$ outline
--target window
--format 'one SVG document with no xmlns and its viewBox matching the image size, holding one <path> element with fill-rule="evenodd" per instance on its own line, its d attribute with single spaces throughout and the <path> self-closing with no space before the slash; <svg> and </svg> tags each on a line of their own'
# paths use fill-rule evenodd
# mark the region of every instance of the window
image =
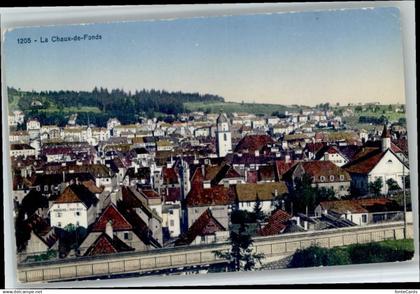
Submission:
<svg viewBox="0 0 420 294">
<path fill-rule="evenodd" d="M 227 141 L 227 135 L 228 134 L 224 133 L 224 141 Z"/>
<path fill-rule="evenodd" d="M 58 228 L 59 227 L 63 226 L 61 224 L 61 222 L 58 222 L 57 226 L 58 224 Z"/>
<path fill-rule="evenodd" d="M 320 176 L 320 181 L 323 182 L 325 181 L 325 177 L 324 176 Z"/>
<path fill-rule="evenodd" d="M 170 226 L 173 227 L 174 225 L 174 220 L 170 220 Z"/>
<path fill-rule="evenodd" d="M 344 181 L 342 180 L 344 180 L 344 175 L 340 175 L 340 180 Z"/>
<path fill-rule="evenodd" d="M 334 175 L 330 175 L 330 181 L 334 181 Z"/>
<path fill-rule="evenodd" d="M 171 215 L 173 215 L 173 210 L 171 208 L 169 211 L 170 216 Z"/>
<path fill-rule="evenodd" d="M 340 191 L 344 191 L 344 186 L 342 184 L 340 187 Z"/>
<path fill-rule="evenodd" d="M 44 189 L 45 192 L 48 191 L 48 185 L 46 185 L 45 184 Z"/>
<path fill-rule="evenodd" d="M 79 226 L 80 225 L 79 221 L 76 221 L 76 226 Z"/>
<path fill-rule="evenodd" d="M 132 234 L 128 232 L 125 232 L 124 235 L 124 239 L 127 240 L 132 240 Z"/>
<path fill-rule="evenodd" d="M 389 164 L 393 163 L 392 162 L 392 160 L 390 159 L 386 162 Z"/>
<path fill-rule="evenodd" d="M 205 235 L 201 236 L 201 242 L 205 242 L 205 236 L 203 236 Z"/>
<path fill-rule="evenodd" d="M 80 216 L 80 212 L 75 212 L 76 217 L 77 216 Z"/>
<path fill-rule="evenodd" d="M 367 215 L 365 214 L 363 215 L 362 216 L 362 222 L 365 223 L 367 222 Z"/>
<path fill-rule="evenodd" d="M 61 217 L 62 215 L 59 211 L 56 215 L 57 217 Z"/>
</svg>

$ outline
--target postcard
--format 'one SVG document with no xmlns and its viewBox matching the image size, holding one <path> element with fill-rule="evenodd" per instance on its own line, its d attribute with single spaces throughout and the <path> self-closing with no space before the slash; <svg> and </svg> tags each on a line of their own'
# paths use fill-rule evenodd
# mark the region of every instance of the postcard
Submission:
<svg viewBox="0 0 420 294">
<path fill-rule="evenodd" d="M 4 32 L 4 71 L 7 90 L 7 141 L 8 175 L 13 207 L 14 243 L 16 247 L 17 279 L 22 283 L 41 283 L 136 277 L 197 275 L 221 273 L 282 270 L 358 264 L 410 261 L 414 255 L 413 229 L 403 53 L 399 9 L 389 8 L 327 10 L 286 13 L 272 13 L 45 26 L 20 27 Z"/>
</svg>

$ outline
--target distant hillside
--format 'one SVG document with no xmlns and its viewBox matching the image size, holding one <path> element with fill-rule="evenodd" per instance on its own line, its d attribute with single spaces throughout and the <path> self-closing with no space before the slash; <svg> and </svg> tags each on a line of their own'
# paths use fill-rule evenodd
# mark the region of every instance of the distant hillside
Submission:
<svg viewBox="0 0 420 294">
<path fill-rule="evenodd" d="M 238 112 L 242 112 L 251 113 L 258 115 L 271 115 L 276 112 L 280 113 L 284 113 L 286 111 L 300 111 L 298 110 L 308 108 L 303 106 L 287 106 L 279 104 L 252 103 L 223 102 L 211 102 L 190 102 L 184 103 L 185 107 L 191 111 L 200 111 L 212 113 L 217 113 L 221 111 L 228 113 Z"/>
<path fill-rule="evenodd" d="M 165 115 L 175 115 L 189 111 L 184 104 L 188 102 L 211 102 L 224 103 L 224 98 L 216 95 L 193 93 L 171 92 L 156 90 L 143 90 L 132 93 L 117 89 L 110 90 L 102 88 L 95 88 L 91 92 L 85 91 L 52 91 L 34 92 L 20 91 L 13 88 L 8 88 L 10 111 L 18 108 L 25 112 L 26 116 L 34 116 L 39 118 L 43 124 L 53 124 L 64 125 L 70 113 L 78 113 L 78 121 L 85 124 L 88 120 L 96 125 L 103 126 L 110 117 L 116 117 L 123 123 L 131 123 L 136 122 L 139 116 L 144 116 L 153 117 L 157 113 Z"/>
</svg>

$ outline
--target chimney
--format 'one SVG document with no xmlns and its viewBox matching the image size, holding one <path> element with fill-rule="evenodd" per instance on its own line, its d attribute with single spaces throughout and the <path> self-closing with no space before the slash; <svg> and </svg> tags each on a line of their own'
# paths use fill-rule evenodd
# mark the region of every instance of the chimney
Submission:
<svg viewBox="0 0 420 294">
<path fill-rule="evenodd" d="M 278 195 L 278 191 L 276 188 L 274 191 L 274 196 L 277 197 Z"/>
<path fill-rule="evenodd" d="M 205 176 L 205 166 L 203 163 L 201 166 L 201 171 L 204 178 Z"/>
<path fill-rule="evenodd" d="M 285 163 L 289 163 L 290 161 L 290 156 L 291 155 L 287 154 L 285 156 Z"/>
<path fill-rule="evenodd" d="M 281 208 L 284 212 L 285 210 L 285 201 L 283 200 L 281 200 Z"/>
<path fill-rule="evenodd" d="M 112 220 L 109 220 L 106 225 L 105 232 L 112 240 L 113 238 L 113 233 Z"/>
<path fill-rule="evenodd" d="M 306 220 L 304 220 L 304 229 L 305 231 L 308 230 L 308 221 Z"/>
<path fill-rule="evenodd" d="M 255 150 L 255 156 L 258 157 L 259 157 L 260 153 L 259 154 L 259 150 Z"/>
</svg>

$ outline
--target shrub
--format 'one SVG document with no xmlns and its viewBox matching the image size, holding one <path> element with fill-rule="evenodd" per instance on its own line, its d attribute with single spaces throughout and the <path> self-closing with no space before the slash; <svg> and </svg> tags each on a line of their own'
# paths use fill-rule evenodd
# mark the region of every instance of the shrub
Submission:
<svg viewBox="0 0 420 294">
<path fill-rule="evenodd" d="M 369 243 L 365 244 L 357 244 L 351 245 L 347 248 L 352 264 L 370 263 L 391 262 L 408 260 L 412 258 L 414 254 L 414 252 L 410 250 L 395 247 L 381 243 Z"/>
<path fill-rule="evenodd" d="M 288 267 L 292 268 L 301 267 L 315 267 L 319 266 L 340 265 L 350 264 L 350 259 L 347 252 L 339 248 L 334 248 L 330 249 L 321 247 L 314 245 L 305 249 L 297 250 L 289 264 Z"/>
</svg>

